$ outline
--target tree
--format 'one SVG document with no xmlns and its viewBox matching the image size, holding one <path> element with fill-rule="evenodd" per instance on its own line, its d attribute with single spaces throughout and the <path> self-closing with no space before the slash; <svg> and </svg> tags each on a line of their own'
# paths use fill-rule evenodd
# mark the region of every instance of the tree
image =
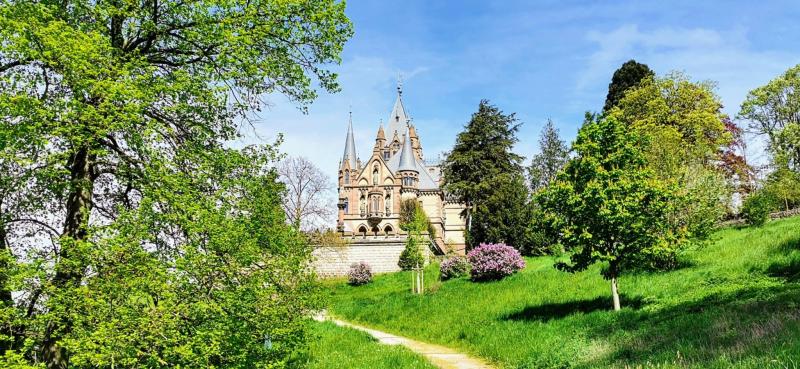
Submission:
<svg viewBox="0 0 800 369">
<path fill-rule="evenodd" d="M 749 92 L 747 97 L 741 106 L 739 117 L 750 121 L 750 126 L 754 131 L 767 137 L 769 146 L 774 162 L 783 162 L 793 170 L 800 172 L 800 63 L 765 85 Z"/>
<path fill-rule="evenodd" d="M 517 173 L 504 173 L 488 180 L 492 183 L 493 190 L 486 199 L 476 204 L 473 215 L 473 222 L 472 229 L 468 236 L 468 244 L 477 245 L 481 243 L 504 243 L 528 254 L 530 246 L 526 225 L 530 222 L 528 205 L 529 197 L 529 192 L 523 176 Z"/>
<path fill-rule="evenodd" d="M 336 76 L 325 67 L 338 61 L 344 43 L 353 33 L 342 4 L 334 1 L 288 2 L 267 0 L 201 1 L 188 5 L 181 1 L 105 2 L 75 0 L 56 2 L 7 1 L 0 5 L 0 139 L 3 157 L 14 158 L 29 180 L 10 197 L 26 192 L 32 196 L 28 207 L 16 208 L 5 221 L 7 245 L 12 252 L 10 283 L 18 298 L 0 314 L 3 326 L 13 326 L 12 350 L 51 369 L 109 366 L 126 367 L 281 367 L 303 342 L 300 315 L 312 308 L 307 262 L 309 253 L 301 237 L 286 226 L 274 164 L 277 154 L 272 147 L 226 150 L 224 143 L 239 137 L 238 127 L 249 112 L 263 107 L 262 93 L 282 93 L 304 108 L 316 95 L 312 80 L 328 91 L 337 91 Z M 264 347 L 265 336 L 282 343 L 269 350 Z"/>
<path fill-rule="evenodd" d="M 604 113 L 612 109 L 624 96 L 627 91 L 638 86 L 642 80 L 654 77 L 654 72 L 645 64 L 639 63 L 632 59 L 623 64 L 615 71 L 609 84 L 608 91 L 603 110 Z"/>
<path fill-rule="evenodd" d="M 291 224 L 298 229 L 309 231 L 329 222 L 336 205 L 331 201 L 330 192 L 334 187 L 328 176 L 305 157 L 292 157 L 284 160 L 278 167 L 279 178 L 286 186 L 287 190 L 283 198 L 283 207 Z"/>
<path fill-rule="evenodd" d="M 735 126 L 721 110 L 722 104 L 714 92 L 715 85 L 710 82 L 693 82 L 680 73 L 673 73 L 661 78 L 648 78 L 642 81 L 638 87 L 629 91 L 608 114 L 647 138 L 643 148 L 647 163 L 658 179 L 675 185 L 681 193 L 680 200 L 684 205 L 677 207 L 672 217 L 676 224 L 687 227 L 692 238 L 702 240 L 712 233 L 715 222 L 724 215 L 731 188 L 739 178 L 727 178 L 728 186 L 718 186 L 706 180 L 717 177 L 725 169 L 720 167 L 725 153 L 736 154 L 730 150 L 736 132 L 731 125 Z M 706 192 L 715 189 L 720 192 L 712 195 Z"/>
<path fill-rule="evenodd" d="M 568 160 L 569 149 L 565 141 L 561 140 L 558 132 L 551 120 L 548 120 L 540 135 L 539 142 L 539 154 L 534 155 L 529 169 L 530 185 L 533 193 L 547 186 L 555 178 L 557 173 L 561 170 Z"/>
<path fill-rule="evenodd" d="M 781 202 L 783 206 L 783 209 L 787 211 L 791 209 L 790 205 L 797 204 L 800 200 L 800 173 L 791 170 L 786 167 L 781 167 L 770 173 L 764 190 L 771 194 Z M 773 210 L 777 209 L 769 209 Z"/>
<path fill-rule="evenodd" d="M 485 100 L 481 100 L 477 112 L 473 114 L 470 121 L 458 135 L 453 149 L 447 156 L 443 165 L 444 188 L 466 206 L 464 217 L 467 221 L 468 245 L 473 246 L 484 241 L 478 237 L 471 236 L 473 220 L 472 212 L 496 191 L 493 179 L 501 175 L 520 173 L 522 157 L 512 152 L 513 145 L 518 141 L 515 135 L 519 126 L 514 114 L 507 115 Z"/>
<path fill-rule="evenodd" d="M 401 202 L 400 222 L 399 227 L 409 233 L 407 238 L 405 247 L 399 256 L 398 265 L 402 270 L 410 270 L 416 267 L 424 265 L 425 258 L 422 252 L 422 248 L 426 243 L 426 237 L 423 237 L 423 232 L 428 232 L 429 237 L 435 237 L 432 226 L 422 207 L 414 199 L 407 199 Z"/>
<path fill-rule="evenodd" d="M 661 249 L 682 240 L 681 230 L 673 227 L 669 219 L 673 197 L 670 188 L 657 180 L 652 170 L 648 167 L 641 149 L 643 137 L 611 116 L 597 122 L 584 126 L 579 132 L 573 147 L 576 157 L 571 160 L 553 184 L 538 197 L 544 207 L 560 215 L 561 242 L 571 254 L 569 263 L 558 263 L 557 267 L 562 270 L 573 272 L 584 270 L 595 262 L 608 262 L 608 267 L 603 276 L 610 279 L 614 310 L 621 310 L 618 289 L 618 276 L 627 267 L 633 267 L 647 260 L 649 255 L 657 254 Z"/>
</svg>

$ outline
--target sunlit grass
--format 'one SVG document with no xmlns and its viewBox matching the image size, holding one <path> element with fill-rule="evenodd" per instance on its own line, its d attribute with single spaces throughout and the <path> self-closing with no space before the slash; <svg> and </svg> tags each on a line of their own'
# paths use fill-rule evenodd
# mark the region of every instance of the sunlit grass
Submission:
<svg viewBox="0 0 800 369">
<path fill-rule="evenodd" d="M 351 329 L 337 326 L 330 322 L 318 323 L 311 324 L 312 343 L 310 349 L 310 361 L 306 367 L 310 369 L 393 369 L 400 368 L 423 369 L 435 369 L 424 358 L 400 346 L 392 346 L 382 345 L 366 333 Z"/>
<path fill-rule="evenodd" d="M 379 276 L 370 285 L 351 287 L 340 281 L 330 281 L 332 314 L 384 330 L 460 349 L 488 359 L 501 366 L 512 368 L 608 368 L 630 367 L 693 368 L 800 368 L 800 274 L 800 217 L 768 223 L 764 228 L 726 229 L 718 232 L 711 244 L 686 254 L 686 267 L 666 273 L 639 273 L 622 276 L 620 283 L 624 310 L 616 314 L 610 310 L 610 286 L 600 275 L 600 265 L 581 273 L 569 274 L 555 270 L 550 257 L 528 258 L 525 271 L 499 282 L 475 283 L 463 279 L 437 282 L 435 266 L 430 267 L 426 276 L 427 293 L 423 296 L 411 295 L 411 276 L 404 272 Z"/>
</svg>

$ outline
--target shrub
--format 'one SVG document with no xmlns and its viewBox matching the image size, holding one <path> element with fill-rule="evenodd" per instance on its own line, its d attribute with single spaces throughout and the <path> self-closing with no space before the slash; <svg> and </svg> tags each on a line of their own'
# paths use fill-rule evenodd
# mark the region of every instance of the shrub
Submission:
<svg viewBox="0 0 800 369">
<path fill-rule="evenodd" d="M 367 263 L 362 261 L 362 262 L 352 264 L 348 273 L 349 284 L 356 286 L 366 284 L 372 282 L 372 273 L 370 265 Z"/>
<path fill-rule="evenodd" d="M 410 270 L 417 266 L 424 266 L 424 257 L 420 249 L 418 237 L 411 235 L 407 239 L 405 248 L 402 252 L 399 258 L 398 265 L 402 270 Z"/>
<path fill-rule="evenodd" d="M 465 256 L 456 255 L 458 256 L 453 256 L 446 259 L 440 264 L 440 279 L 443 280 L 465 276 L 469 273 L 470 265 Z"/>
<path fill-rule="evenodd" d="M 760 191 L 752 194 L 744 200 L 741 213 L 746 222 L 751 225 L 760 226 L 766 223 L 769 218 L 770 213 L 774 207 L 774 201 L 768 194 L 763 191 Z"/>
<path fill-rule="evenodd" d="M 524 268 L 526 264 L 518 251 L 512 247 L 504 244 L 482 244 L 468 253 L 467 258 L 472 267 L 470 272 L 472 280 L 476 281 L 483 280 L 498 280 L 510 275 Z"/>
</svg>

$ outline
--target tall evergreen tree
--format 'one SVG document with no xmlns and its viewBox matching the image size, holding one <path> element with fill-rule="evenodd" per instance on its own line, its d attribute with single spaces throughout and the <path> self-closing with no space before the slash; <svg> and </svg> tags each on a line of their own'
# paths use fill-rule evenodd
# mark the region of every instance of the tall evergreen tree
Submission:
<svg viewBox="0 0 800 369">
<path fill-rule="evenodd" d="M 495 177 L 487 179 L 493 183 L 493 190 L 485 200 L 476 204 L 472 218 L 472 228 L 468 238 L 468 244 L 476 245 L 482 242 L 503 243 L 516 248 L 521 252 L 529 253 L 530 249 L 526 226 L 529 221 L 529 210 L 528 206 L 529 192 L 523 176 L 518 173 L 503 173 Z"/>
<path fill-rule="evenodd" d="M 568 160 L 569 149 L 565 141 L 561 140 L 557 129 L 549 118 L 541 133 L 539 140 L 539 154 L 534 155 L 529 169 L 530 185 L 533 192 L 537 191 L 547 186 L 555 177 L 558 171 L 562 169 Z"/>
<path fill-rule="evenodd" d="M 475 245 L 486 240 L 483 235 L 472 233 L 473 213 L 477 206 L 482 204 L 497 191 L 496 180 L 503 175 L 510 176 L 518 175 L 522 172 L 521 162 L 524 158 L 512 152 L 513 145 L 519 140 L 515 135 L 520 127 L 514 114 L 505 114 L 486 100 L 481 100 L 477 112 L 473 114 L 469 122 L 458 136 L 453 150 L 448 154 L 443 167 L 445 190 L 467 206 L 464 213 L 468 226 L 468 246 Z"/>
<path fill-rule="evenodd" d="M 639 63 L 632 59 L 623 64 L 615 71 L 609 84 L 608 91 L 603 111 L 606 112 L 616 105 L 623 98 L 626 91 L 638 85 L 643 79 L 654 76 L 654 72 L 645 64 Z"/>
</svg>

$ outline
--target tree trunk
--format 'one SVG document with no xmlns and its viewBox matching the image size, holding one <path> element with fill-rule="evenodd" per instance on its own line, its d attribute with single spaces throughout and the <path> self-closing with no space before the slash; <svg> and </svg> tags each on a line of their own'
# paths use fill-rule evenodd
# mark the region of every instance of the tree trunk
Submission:
<svg viewBox="0 0 800 369">
<path fill-rule="evenodd" d="M 53 285 L 58 293 L 66 293 L 65 290 L 78 286 L 83 276 L 85 266 L 81 260 L 82 256 L 78 254 L 75 243 L 79 243 L 85 241 L 88 235 L 87 230 L 88 221 L 91 208 L 94 180 L 93 174 L 94 170 L 93 155 L 90 154 L 90 148 L 85 144 L 72 155 L 69 165 L 71 178 L 71 189 L 67 200 L 63 236 L 69 242 L 62 242 L 56 266 L 56 273 L 53 280 Z M 58 344 L 62 335 L 71 329 L 71 321 L 66 317 L 62 317 L 61 322 L 50 321 L 47 325 L 42 347 L 42 355 L 47 369 L 68 369 L 68 356 L 66 350 Z"/>
<path fill-rule="evenodd" d="M 621 310 L 620 298 L 618 292 L 618 283 L 617 278 L 618 276 L 616 264 L 612 262 L 610 265 L 611 288 L 613 304 L 614 311 L 618 311 Z"/>
<path fill-rule="evenodd" d="M 7 274 L 8 267 L 7 263 L 4 259 L 0 259 L 0 307 L 4 307 L 11 306 L 13 303 L 12 295 L 7 285 L 8 278 Z M 2 219 L 0 217 L 0 253 L 4 253 L 8 251 L 7 234 L 5 229 L 5 225 Z M 13 335 L 12 326 L 3 324 L 5 325 L 0 325 L 0 335 L 7 337 L 12 337 Z M 9 341 L 0 341 L 0 356 L 4 355 L 5 353 L 13 344 Z"/>
<path fill-rule="evenodd" d="M 785 210 L 787 211 L 791 210 L 789 209 L 788 198 L 786 198 L 784 199 L 785 203 Z"/>
</svg>

